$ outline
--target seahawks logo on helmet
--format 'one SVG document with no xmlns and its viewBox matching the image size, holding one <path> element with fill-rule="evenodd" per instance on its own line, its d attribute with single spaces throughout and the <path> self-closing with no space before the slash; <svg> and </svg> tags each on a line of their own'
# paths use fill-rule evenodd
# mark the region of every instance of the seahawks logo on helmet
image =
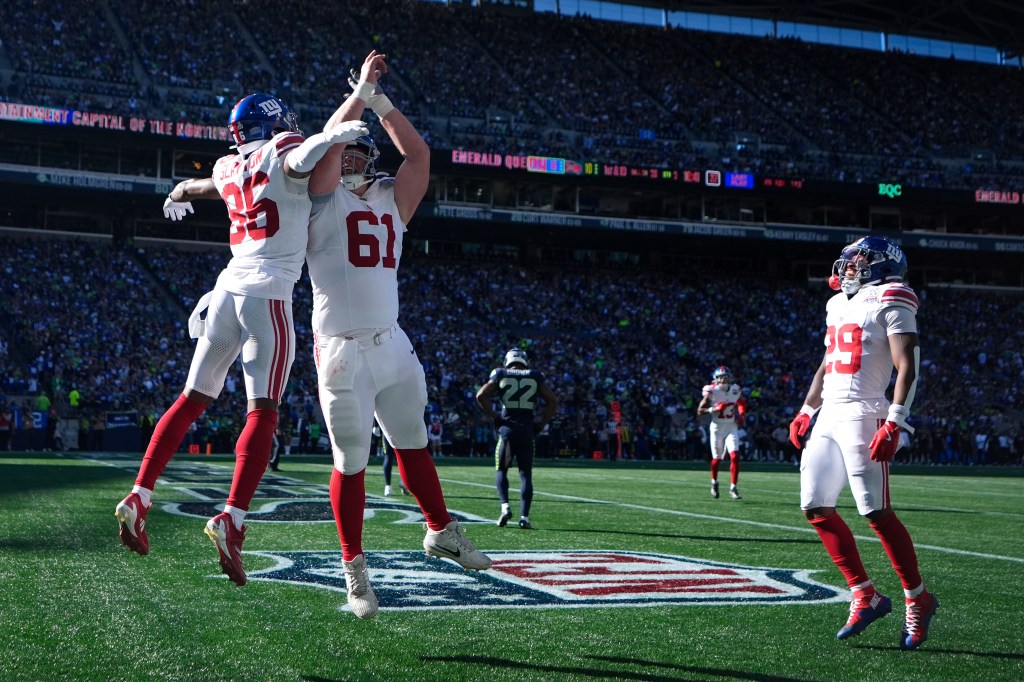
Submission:
<svg viewBox="0 0 1024 682">
<path fill-rule="evenodd" d="M 529 364 L 528 357 L 525 351 L 518 349 L 511 349 L 505 354 L 504 363 L 504 367 L 508 368 L 514 364 L 520 364 L 524 368 L 528 368 Z"/>
<path fill-rule="evenodd" d="M 854 294 L 863 286 L 903 280 L 908 267 L 907 258 L 899 246 L 884 238 L 872 236 L 862 238 L 844 248 L 839 259 L 834 262 L 828 284 L 833 290 L 842 291 L 847 294 Z"/>
</svg>

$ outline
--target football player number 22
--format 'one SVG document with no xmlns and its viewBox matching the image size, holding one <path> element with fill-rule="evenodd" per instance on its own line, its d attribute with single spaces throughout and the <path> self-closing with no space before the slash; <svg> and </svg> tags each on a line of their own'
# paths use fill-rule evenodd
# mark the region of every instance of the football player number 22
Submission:
<svg viewBox="0 0 1024 682">
<path fill-rule="evenodd" d="M 253 197 L 254 189 L 268 183 L 269 179 L 266 173 L 259 171 L 244 180 L 241 187 L 232 183 L 225 185 L 222 191 L 222 196 L 228 207 L 231 223 L 229 240 L 231 245 L 240 244 L 248 238 L 255 241 L 271 238 L 280 229 L 280 220 L 276 203 L 267 197 L 254 202 Z"/>
<path fill-rule="evenodd" d="M 379 218 L 371 211 L 354 211 L 348 214 L 346 222 L 349 243 L 348 244 L 349 262 L 356 267 L 376 267 L 379 263 L 385 268 L 397 268 L 397 261 L 394 254 L 396 238 L 392 216 L 389 212 Z M 363 232 L 361 228 L 365 226 L 376 226 L 385 225 L 387 232 L 387 239 L 383 258 L 381 254 L 381 245 L 379 237 L 373 232 Z"/>
<path fill-rule="evenodd" d="M 862 328 L 855 324 L 846 324 L 838 327 L 828 326 L 826 333 L 827 348 L 826 355 L 830 359 L 825 368 L 826 373 L 834 372 L 838 374 L 854 374 L 860 369 L 862 352 Z"/>
</svg>

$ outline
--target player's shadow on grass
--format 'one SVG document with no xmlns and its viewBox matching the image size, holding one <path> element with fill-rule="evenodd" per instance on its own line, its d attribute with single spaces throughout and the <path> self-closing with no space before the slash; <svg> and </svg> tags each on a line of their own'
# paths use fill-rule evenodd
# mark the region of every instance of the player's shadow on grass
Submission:
<svg viewBox="0 0 1024 682">
<path fill-rule="evenodd" d="M 802 679 L 739 671 L 680 665 L 639 659 L 591 656 L 590 659 L 612 665 L 603 668 L 548 664 L 534 664 L 491 656 L 469 655 L 453 656 L 423 656 L 419 659 L 424 663 L 446 663 L 481 666 L 480 679 L 487 678 L 486 669 L 502 668 L 530 674 L 537 678 L 546 675 L 569 675 L 599 679 L 634 680 L 642 682 L 691 682 L 712 675 L 723 679 L 750 680 L 756 682 L 809 682 Z M 642 672 L 617 669 L 618 664 L 655 669 L 659 668 L 668 673 Z M 304 678 L 312 682 L 324 682 L 318 678 Z M 700 674 L 701 678 L 686 676 Z"/>
<path fill-rule="evenodd" d="M 75 462 L 68 460 L 66 465 L 54 459 L 52 464 L 43 465 L 27 464 L 6 464 L 0 460 L 0 496 L 11 494 L 19 494 L 35 490 L 54 490 L 67 487 L 80 488 L 93 483 L 104 483 L 108 481 L 127 478 L 124 471 L 108 467 L 90 467 L 74 466 Z"/>
<path fill-rule="evenodd" d="M 548 532 L 563 532 L 575 534 L 591 533 L 602 534 L 618 534 L 631 536 L 688 540 L 696 540 L 714 542 L 768 543 L 773 544 L 808 544 L 817 545 L 821 543 L 817 537 L 809 538 L 762 538 L 694 535 L 667 533 L 657 533 L 595 528 L 584 529 L 554 528 L 544 528 Z"/>
<path fill-rule="evenodd" d="M 1024 653 L 1016 652 L 990 651 L 985 651 L 962 649 L 938 648 L 925 644 L 919 649 L 907 655 L 962 655 L 1009 660 L 1024 660 Z M 863 644 L 852 644 L 851 648 L 876 650 L 881 651 L 892 651 L 898 647 L 894 646 L 887 646 Z"/>
</svg>

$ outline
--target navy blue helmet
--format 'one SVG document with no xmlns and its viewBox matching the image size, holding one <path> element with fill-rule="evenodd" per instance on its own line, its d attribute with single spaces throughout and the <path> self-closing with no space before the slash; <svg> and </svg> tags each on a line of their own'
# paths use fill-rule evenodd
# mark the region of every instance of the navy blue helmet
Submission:
<svg viewBox="0 0 1024 682">
<path fill-rule="evenodd" d="M 829 284 L 832 289 L 849 294 L 856 293 L 862 286 L 902 281 L 908 268 L 908 261 L 902 250 L 894 243 L 882 237 L 870 236 L 860 239 L 844 248 L 839 259 L 833 265 Z M 855 271 L 848 276 L 850 268 Z"/>
<path fill-rule="evenodd" d="M 267 93 L 254 93 L 240 100 L 234 107 L 229 117 L 228 127 L 231 131 L 236 147 L 259 140 L 270 140 L 273 136 L 282 131 L 300 132 L 296 115 L 279 99 Z"/>
</svg>

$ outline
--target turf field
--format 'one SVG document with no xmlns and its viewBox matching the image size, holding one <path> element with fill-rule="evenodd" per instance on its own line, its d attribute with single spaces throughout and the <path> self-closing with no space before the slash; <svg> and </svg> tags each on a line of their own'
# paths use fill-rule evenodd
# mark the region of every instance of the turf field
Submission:
<svg viewBox="0 0 1024 682">
<path fill-rule="evenodd" d="M 468 536 L 495 559 L 495 568 L 480 575 L 423 555 L 421 519 L 411 497 L 384 497 L 379 463 L 370 463 L 364 545 L 382 609 L 376 621 L 359 621 L 345 607 L 339 548 L 327 498 L 327 459 L 284 459 L 281 473 L 268 472 L 249 517 L 245 559 L 251 582 L 239 589 L 220 576 L 215 550 L 201 529 L 230 484 L 232 462 L 225 457 L 178 457 L 164 474 L 147 521 L 153 551 L 142 558 L 120 546 L 113 507 L 130 489 L 138 465 L 138 455 L 3 453 L 0 464 L 0 680 L 312 681 L 699 680 L 811 681 L 1024 680 L 1024 479 L 1022 472 L 897 468 L 891 486 L 897 510 L 917 542 L 923 575 L 942 603 L 928 641 L 915 653 L 897 650 L 903 614 L 900 586 L 876 538 L 845 496 L 840 509 L 860 540 L 865 564 L 881 590 L 893 597 L 894 611 L 857 639 L 835 641 L 848 609 L 840 577 L 798 509 L 798 474 L 792 466 L 746 465 L 741 481 L 742 500 L 710 499 L 704 467 L 570 462 L 541 465 L 535 473 L 534 531 L 497 527 L 492 469 L 480 461 L 442 459 L 439 470 L 450 509 L 466 522 Z"/>
</svg>

